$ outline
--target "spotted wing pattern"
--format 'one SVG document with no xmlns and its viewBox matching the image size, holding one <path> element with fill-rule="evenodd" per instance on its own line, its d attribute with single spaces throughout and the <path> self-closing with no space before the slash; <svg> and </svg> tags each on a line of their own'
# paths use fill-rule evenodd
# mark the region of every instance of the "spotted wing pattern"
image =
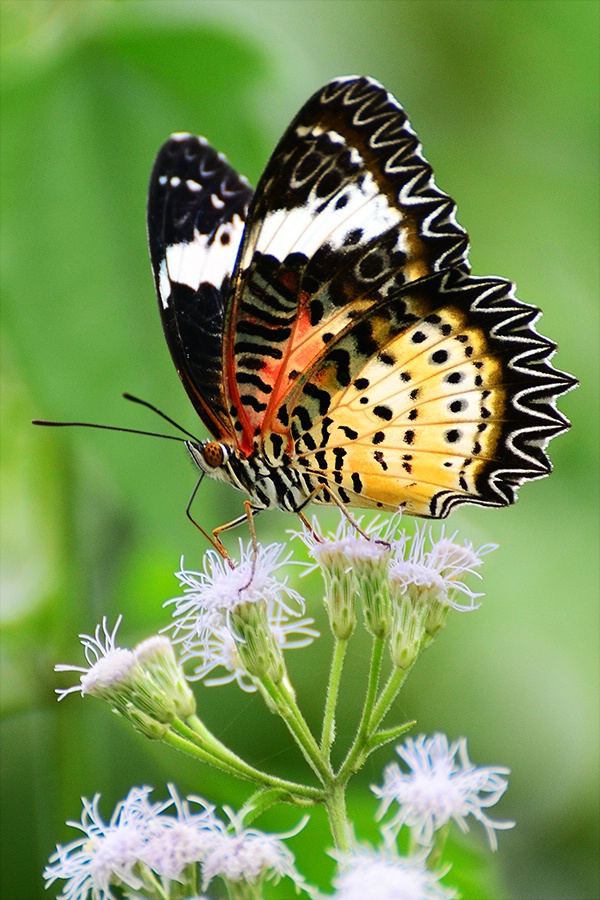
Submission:
<svg viewBox="0 0 600 900">
<path fill-rule="evenodd" d="M 151 177 L 148 204 L 148 229 L 151 258 L 164 331 L 173 360 L 191 400 L 204 423 L 215 436 L 231 439 L 231 421 L 227 412 L 224 394 L 222 356 L 224 311 L 234 266 L 253 192 L 245 178 L 241 177 L 204 139 L 182 133 L 172 135 L 159 151 Z"/>
<path fill-rule="evenodd" d="M 455 203 L 435 185 L 433 174 L 401 106 L 372 79 L 351 78 L 332 81 L 305 105 L 281 139 L 259 183 L 244 235 L 225 324 L 224 349 L 227 401 L 235 426 L 240 455 L 257 452 L 272 464 L 302 468 L 308 490 L 325 481 L 343 502 L 362 507 L 399 508 L 418 515 L 442 517 L 461 502 L 503 506 L 514 501 L 521 482 L 547 474 L 551 467 L 544 449 L 550 438 L 569 426 L 555 407 L 555 399 L 575 382 L 549 364 L 555 348 L 532 327 L 540 311 L 514 298 L 514 286 L 504 279 L 471 277 L 467 258 L 468 236 L 455 220 Z M 314 498 L 327 503 L 327 492 Z"/>
<path fill-rule="evenodd" d="M 577 382 L 551 365 L 555 346 L 534 329 L 540 310 L 515 298 L 513 284 L 498 277 L 472 277 L 467 257 L 468 235 L 455 220 L 455 204 L 438 186 L 403 109 L 381 85 L 369 78 L 351 77 L 332 80 L 308 101 L 287 129 L 268 163 L 253 198 L 249 185 L 204 140 L 185 134 L 173 135 L 159 152 L 151 180 L 148 215 L 151 254 L 164 329 L 173 359 L 194 406 L 213 436 L 228 446 L 227 471 L 218 471 L 220 451 L 209 458 L 202 443 L 193 450 L 199 466 L 247 492 L 257 505 L 299 509 L 322 483 L 343 503 L 442 517 L 461 502 L 500 506 L 512 503 L 522 482 L 545 475 L 552 469 L 545 450 L 549 440 L 570 425 L 556 409 L 556 399 Z M 313 499 L 327 503 L 332 496 L 321 490 Z"/>
<path fill-rule="evenodd" d="M 351 505 L 395 509 L 401 504 L 407 513 L 444 518 L 458 503 L 469 502 L 493 506 L 511 504 L 522 481 L 548 474 L 551 468 L 544 449 L 551 437 L 564 430 L 567 423 L 552 406 L 553 397 L 572 383 L 547 362 L 554 347 L 530 327 L 538 311 L 514 299 L 512 284 L 497 278 L 475 278 L 455 269 L 408 287 L 401 296 L 377 305 L 326 353 L 288 399 L 296 457 L 316 485 L 324 474 L 341 500 Z M 357 329 L 377 344 L 377 349 L 359 346 Z"/>
</svg>

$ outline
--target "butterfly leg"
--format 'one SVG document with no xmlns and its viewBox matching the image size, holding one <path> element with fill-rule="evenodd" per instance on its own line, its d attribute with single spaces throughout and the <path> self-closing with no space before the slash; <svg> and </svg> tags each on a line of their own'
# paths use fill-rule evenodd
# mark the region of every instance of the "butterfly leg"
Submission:
<svg viewBox="0 0 600 900">
<path fill-rule="evenodd" d="M 231 568 L 235 568 L 233 562 L 219 536 L 221 532 L 237 526 L 247 520 L 250 524 L 250 529 L 253 546 L 256 555 L 257 544 L 255 528 L 251 517 L 260 510 L 251 508 L 250 501 L 245 501 L 246 509 L 246 513 L 232 521 L 216 528 L 212 532 L 212 536 L 207 533 L 194 518 L 191 512 L 191 508 L 204 474 L 203 472 L 198 479 L 188 502 L 186 509 L 186 516 L 205 538 L 212 547 L 227 561 Z"/>
<path fill-rule="evenodd" d="M 320 484 L 312 490 L 309 496 L 295 512 L 306 529 L 317 542 L 324 543 L 325 539 L 316 532 L 306 516 L 302 511 L 314 498 L 317 493 L 326 489 L 325 485 Z"/>
<path fill-rule="evenodd" d="M 236 527 L 246 521 L 248 522 L 254 556 L 255 560 L 258 552 L 258 544 L 253 517 L 261 511 L 260 508 L 252 506 L 251 500 L 244 501 L 245 510 L 245 514 L 223 525 L 219 526 L 212 531 L 212 538 L 208 540 L 228 562 L 233 567 L 233 563 L 222 542 L 219 536 L 221 533 L 230 529 Z M 253 562 L 252 577 L 254 573 L 254 564 Z"/>
<path fill-rule="evenodd" d="M 303 503 L 296 512 L 302 522 L 315 538 L 322 540 L 316 533 L 305 516 L 302 511 L 308 503 L 310 503 L 321 490 L 327 494 L 333 504 L 337 506 L 353 527 L 361 536 L 367 540 L 373 540 L 361 527 L 359 523 L 349 511 L 342 501 L 334 493 L 327 484 L 321 483 L 314 488 L 307 499 Z M 389 543 L 385 541 L 376 540 L 376 543 L 384 544 L 389 548 Z"/>
<path fill-rule="evenodd" d="M 255 559 L 258 553 L 258 543 L 254 521 L 254 516 L 259 512 L 258 508 L 253 507 L 251 501 L 245 500 L 244 502 L 246 518 L 247 518 Z"/>
<path fill-rule="evenodd" d="M 316 533 L 312 526 L 305 515 L 303 514 L 301 510 L 297 510 L 296 512 L 300 520 L 306 529 L 312 536 L 316 541 L 320 542 L 324 542 L 322 537 Z"/>
<path fill-rule="evenodd" d="M 353 527 L 361 536 L 367 540 L 371 540 L 367 533 L 362 529 L 359 523 L 339 498 L 325 485 L 323 487 L 331 499 L 332 502 L 337 506 Z"/>
<path fill-rule="evenodd" d="M 245 514 L 228 523 L 218 527 L 213 530 L 213 544 L 217 549 L 222 548 L 219 552 L 221 551 L 231 568 L 235 568 L 234 564 L 221 541 L 218 535 L 222 532 L 243 523 L 247 520 L 251 538 L 253 553 L 252 563 L 250 575 L 246 584 L 239 588 L 240 595 L 252 582 L 256 568 L 256 561 L 258 553 L 258 543 L 254 521 L 254 517 L 261 509 L 253 506 L 250 500 L 244 501 L 245 510 Z"/>
<path fill-rule="evenodd" d="M 199 488 L 201 482 L 204 476 L 202 472 L 196 483 L 186 507 L 186 516 L 190 521 L 200 532 L 211 546 L 226 560 L 232 565 L 230 557 L 222 543 L 213 531 L 213 538 L 203 529 L 193 516 L 191 512 L 191 508 Z"/>
</svg>

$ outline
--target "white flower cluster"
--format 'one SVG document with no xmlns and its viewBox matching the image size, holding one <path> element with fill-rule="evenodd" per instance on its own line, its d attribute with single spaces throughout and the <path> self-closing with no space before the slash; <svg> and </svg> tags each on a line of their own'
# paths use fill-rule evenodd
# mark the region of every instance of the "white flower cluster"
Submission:
<svg viewBox="0 0 600 900">
<path fill-rule="evenodd" d="M 334 896 L 335 900 L 411 900 L 452 900 L 459 895 L 454 889 L 441 884 L 439 880 L 446 872 L 433 872 L 427 868 L 426 854 L 413 854 L 409 856 L 400 856 L 394 844 L 385 844 L 382 848 L 374 849 L 367 846 L 358 846 L 349 853 L 334 853 L 338 863 L 338 873 L 334 881 L 336 889 Z"/>
<path fill-rule="evenodd" d="M 484 810 L 498 802 L 509 785 L 503 775 L 510 773 L 506 767 L 476 767 L 470 762 L 464 737 L 450 744 L 446 735 L 437 733 L 428 738 L 422 735 L 397 747 L 397 752 L 410 770 L 404 773 L 396 762 L 385 767 L 383 787 L 372 786 L 372 790 L 381 800 L 378 818 L 383 818 L 394 803 L 398 808 L 382 828 L 382 845 L 377 849 L 358 844 L 349 853 L 333 853 L 338 862 L 335 900 L 363 900 L 367 897 L 387 900 L 451 900 L 457 896 L 455 889 L 439 883 L 450 868 L 435 872 L 429 866 L 429 857 L 435 846 L 435 834 L 453 819 L 464 832 L 468 829 L 467 818 L 470 814 L 483 824 L 492 850 L 498 848 L 495 830 L 513 827 L 513 822 L 492 821 Z M 404 857 L 398 850 L 398 835 L 404 825 L 410 830 L 410 844 L 420 846 L 421 850 Z"/>
<path fill-rule="evenodd" d="M 306 647 L 319 633 L 312 627 L 313 619 L 304 617 L 304 598 L 289 586 L 286 578 L 277 578 L 277 572 L 290 561 L 289 555 L 284 557 L 284 544 L 254 547 L 251 543 L 245 548 L 240 540 L 240 561 L 234 568 L 214 551 L 206 552 L 203 572 L 187 570 L 183 565 L 177 575 L 185 595 L 167 602 L 174 605 L 173 623 L 170 627 L 173 643 L 181 645 L 179 657 L 181 663 L 194 662 L 195 666 L 188 676 L 190 680 L 204 680 L 207 686 L 224 684 L 235 680 L 244 691 L 256 691 L 256 686 L 247 674 L 239 655 L 239 638 L 232 624 L 232 614 L 245 604 L 265 604 L 267 624 L 280 651 Z M 223 669 L 223 675 L 212 676 L 213 671 Z"/>
<path fill-rule="evenodd" d="M 228 882 L 255 885 L 266 879 L 278 880 L 287 876 L 300 888 L 304 882 L 295 868 L 293 854 L 283 843 L 280 836 L 244 828 L 239 816 L 226 809 L 230 822 L 228 826 L 215 815 L 214 808 L 199 797 L 191 796 L 183 801 L 170 785 L 170 800 L 153 804 L 150 799 L 151 787 L 133 788 L 125 799 L 118 804 L 109 822 L 103 820 L 99 811 L 100 794 L 91 801 L 84 798 L 81 821 L 67 823 L 83 832 L 82 836 L 66 846 L 58 846 L 44 872 L 47 888 L 59 879 L 67 881 L 57 900 L 116 900 L 124 891 L 126 896 L 169 896 L 170 882 L 175 881 L 182 885 L 198 883 L 197 868 L 200 864 L 202 891 L 218 876 Z"/>
<path fill-rule="evenodd" d="M 335 532 L 323 536 L 317 518 L 313 519 L 311 529 L 292 533 L 303 540 L 315 562 L 309 569 L 331 566 L 332 560 L 340 561 L 349 573 L 358 560 L 369 558 L 377 562 L 387 549 L 390 563 L 390 580 L 398 585 L 402 594 L 412 586 L 428 588 L 435 591 L 439 599 L 460 610 L 475 609 L 475 600 L 484 595 L 473 592 L 462 580 L 466 575 L 481 577 L 477 569 L 483 562 L 482 557 L 498 547 L 494 544 L 486 544 L 475 550 L 471 543 L 458 544 L 456 540 L 457 532 L 446 538 L 443 527 L 439 539 L 434 540 L 432 529 L 426 525 L 417 526 L 412 538 L 399 529 L 402 516 L 398 514 L 387 520 L 374 519 L 362 530 L 362 520 L 353 523 L 343 514 Z M 468 597 L 468 602 L 461 604 L 456 598 L 457 593 Z"/>
<path fill-rule="evenodd" d="M 410 828 L 412 839 L 422 846 L 431 848 L 436 831 L 453 819 L 463 832 L 468 831 L 467 816 L 471 815 L 484 826 L 492 851 L 497 849 L 496 829 L 512 828 L 515 823 L 492 821 L 483 810 L 497 803 L 509 785 L 504 776 L 511 771 L 505 767 L 476 767 L 469 759 L 465 737 L 450 743 L 446 735 L 437 733 L 428 738 L 422 735 L 415 739 L 411 738 L 395 749 L 410 771 L 404 772 L 397 763 L 388 764 L 384 772 L 384 782 L 381 787 L 373 786 L 372 790 L 381 800 L 379 818 L 384 817 L 393 802 L 398 805 L 398 809 L 384 827 L 395 838 L 404 824 Z"/>
<path fill-rule="evenodd" d="M 394 666 L 403 671 L 408 670 L 445 624 L 451 608 L 463 611 L 476 610 L 481 594 L 475 593 L 465 582 L 465 576 L 481 577 L 477 570 L 486 554 L 495 549 L 495 545 L 485 545 L 476 550 L 469 542 L 456 543 L 456 534 L 446 537 L 443 530 L 439 539 L 434 540 L 431 528 L 418 525 L 412 538 L 400 529 L 401 513 L 386 521 L 375 519 L 363 529 L 361 520 L 354 522 L 343 515 L 335 533 L 323 535 L 316 520 L 296 536 L 302 539 L 314 561 L 307 571 L 320 567 L 325 583 L 325 599 L 332 631 L 337 638 L 343 640 L 351 637 L 357 618 L 357 604 L 362 608 L 365 627 L 376 638 L 389 639 L 389 650 Z"/>
<path fill-rule="evenodd" d="M 135 892 L 150 891 L 149 896 L 168 896 L 171 882 L 191 886 L 200 882 L 205 891 L 216 876 L 233 885 L 260 885 L 263 880 L 290 877 L 296 889 L 313 892 L 296 869 L 293 855 L 283 841 L 304 827 L 305 819 L 295 831 L 277 836 L 243 826 L 243 816 L 225 808 L 229 823 L 225 824 L 206 801 L 194 795 L 182 800 L 170 785 L 170 800 L 152 804 L 148 787 L 132 789 L 125 800 L 118 804 L 109 823 L 104 822 L 99 811 L 99 794 L 91 802 L 84 799 L 81 821 L 67 823 L 83 832 L 82 836 L 64 847 L 58 846 L 44 873 L 48 887 L 59 878 L 67 882 L 57 900 L 117 900 L 113 887 Z M 428 857 L 435 845 L 435 834 L 453 819 L 466 832 L 468 816 L 472 816 L 485 827 L 492 850 L 497 847 L 495 830 L 510 828 L 515 823 L 490 820 L 485 810 L 499 801 L 506 789 L 508 769 L 501 767 L 475 767 L 469 759 L 465 738 L 450 743 L 444 734 L 407 740 L 397 751 L 409 771 L 392 762 L 385 770 L 383 786 L 371 788 L 381 800 L 378 818 L 383 818 L 394 803 L 398 808 L 382 828 L 382 847 L 373 848 L 357 843 L 349 852 L 333 851 L 339 870 L 334 882 L 336 900 L 364 900 L 365 896 L 385 900 L 452 900 L 457 892 L 439 881 L 449 870 L 432 871 Z M 399 832 L 405 825 L 410 830 L 411 844 L 423 848 L 404 857 L 397 849 Z M 160 892 L 152 879 L 160 878 Z"/>
</svg>

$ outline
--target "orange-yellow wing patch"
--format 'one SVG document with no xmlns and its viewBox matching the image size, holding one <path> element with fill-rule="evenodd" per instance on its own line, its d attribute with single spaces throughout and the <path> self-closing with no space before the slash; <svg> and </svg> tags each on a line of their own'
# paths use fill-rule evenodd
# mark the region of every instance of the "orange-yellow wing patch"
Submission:
<svg viewBox="0 0 600 900">
<path fill-rule="evenodd" d="M 514 459 L 520 431 L 525 419 L 513 401 L 513 385 L 517 372 L 503 347 L 502 334 L 493 332 L 509 298 L 515 304 L 510 283 L 497 279 L 479 279 L 454 272 L 408 288 L 400 296 L 374 307 L 331 347 L 289 399 L 284 415 L 290 415 L 297 462 L 319 483 L 325 481 L 342 501 L 354 506 L 397 509 L 401 504 L 409 514 L 443 517 L 454 504 L 467 501 L 500 506 L 502 477 L 511 484 L 505 470 L 512 469 L 515 484 L 520 475 Z M 535 377 L 528 381 L 521 372 L 521 391 L 537 388 Z M 340 366 L 348 369 L 344 384 L 340 384 Z M 526 316 L 530 308 L 524 306 L 514 314 Z M 472 300 L 476 292 L 481 299 L 479 305 Z M 540 413 L 539 426 L 544 429 L 544 416 Z M 327 493 L 315 498 L 327 503 Z M 546 473 L 542 463 L 538 474 Z"/>
</svg>

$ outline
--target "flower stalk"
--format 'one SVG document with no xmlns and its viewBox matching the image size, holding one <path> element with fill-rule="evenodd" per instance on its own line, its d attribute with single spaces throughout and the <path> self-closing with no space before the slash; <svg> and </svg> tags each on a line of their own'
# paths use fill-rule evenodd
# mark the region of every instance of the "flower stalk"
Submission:
<svg viewBox="0 0 600 900">
<path fill-rule="evenodd" d="M 320 748 L 323 755 L 329 758 L 335 737 L 335 717 L 345 658 L 348 645 L 348 641 L 334 637 L 332 660 L 327 688 Z"/>
</svg>

